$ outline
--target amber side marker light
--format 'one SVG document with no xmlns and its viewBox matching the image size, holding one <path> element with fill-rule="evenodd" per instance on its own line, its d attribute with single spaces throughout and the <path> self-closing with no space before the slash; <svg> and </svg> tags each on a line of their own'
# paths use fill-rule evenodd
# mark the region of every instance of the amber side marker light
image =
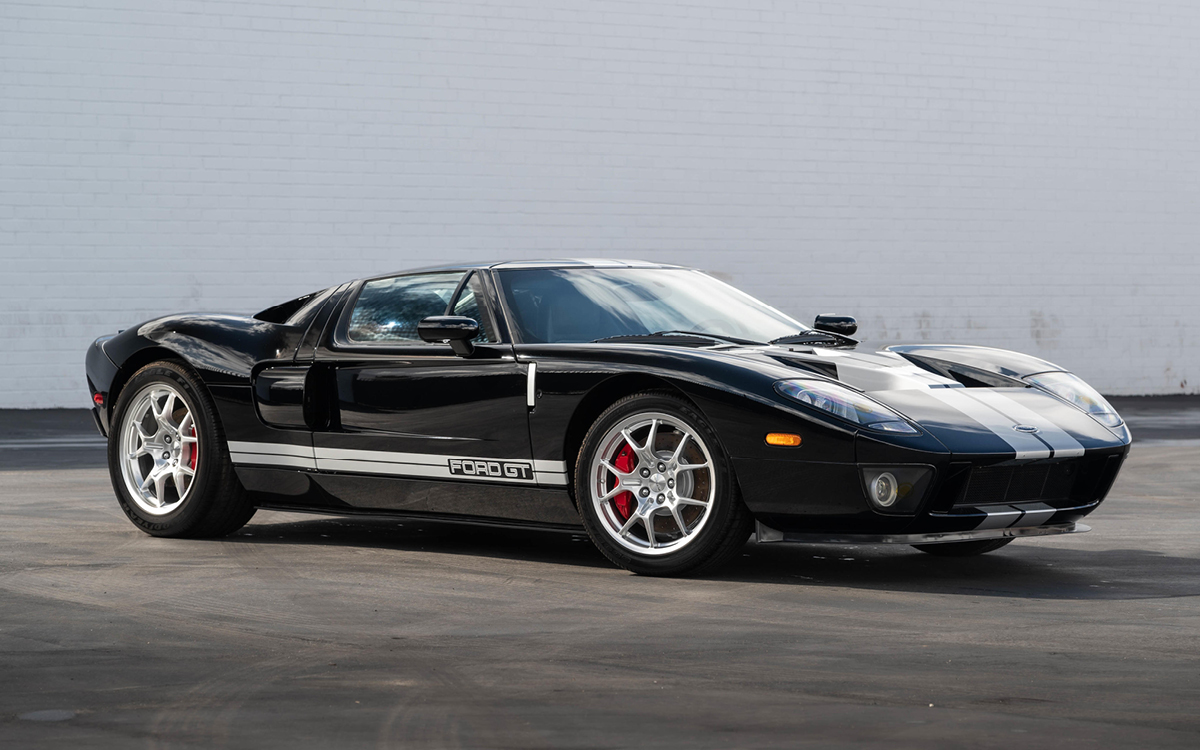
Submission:
<svg viewBox="0 0 1200 750">
<path fill-rule="evenodd" d="M 768 433 L 765 438 L 766 443 L 770 445 L 777 446 L 796 447 L 801 445 L 802 440 L 800 435 L 788 433 Z"/>
</svg>

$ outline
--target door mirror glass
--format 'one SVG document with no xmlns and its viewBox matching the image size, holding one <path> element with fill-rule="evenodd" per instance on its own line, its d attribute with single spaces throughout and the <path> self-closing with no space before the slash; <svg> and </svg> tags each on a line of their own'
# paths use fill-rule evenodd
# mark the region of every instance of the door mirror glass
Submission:
<svg viewBox="0 0 1200 750">
<path fill-rule="evenodd" d="M 817 330 L 829 332 L 846 336 L 854 335 L 858 327 L 855 317 L 829 314 L 821 314 L 816 316 L 813 327 Z"/>
<path fill-rule="evenodd" d="M 422 340 L 428 342 L 437 342 L 448 341 L 455 353 L 460 356 L 469 356 L 474 350 L 472 342 L 480 333 L 480 327 L 474 319 L 461 316 L 431 316 L 419 321 L 418 332 Z"/>
</svg>

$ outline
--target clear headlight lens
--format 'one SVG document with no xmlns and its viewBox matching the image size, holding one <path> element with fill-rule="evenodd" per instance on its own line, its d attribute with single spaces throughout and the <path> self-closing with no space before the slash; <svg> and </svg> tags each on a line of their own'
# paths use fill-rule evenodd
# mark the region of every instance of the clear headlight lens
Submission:
<svg viewBox="0 0 1200 750">
<path fill-rule="evenodd" d="M 871 430 L 904 434 L 919 434 L 919 431 L 893 410 L 855 391 L 833 383 L 809 380 L 786 380 L 775 383 L 776 390 L 787 398 L 809 405 Z"/>
<path fill-rule="evenodd" d="M 1118 427 L 1124 422 L 1113 408 L 1097 391 L 1073 374 L 1066 372 L 1047 372 L 1026 377 L 1025 381 L 1070 403 L 1088 414 L 1107 427 Z"/>
</svg>

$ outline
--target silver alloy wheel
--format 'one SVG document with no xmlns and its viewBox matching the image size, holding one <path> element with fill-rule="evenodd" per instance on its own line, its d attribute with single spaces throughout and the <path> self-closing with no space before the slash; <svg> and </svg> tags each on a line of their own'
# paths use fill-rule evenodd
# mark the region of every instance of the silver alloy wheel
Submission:
<svg viewBox="0 0 1200 750">
<path fill-rule="evenodd" d="M 605 532 L 624 548 L 642 555 L 660 556 L 678 551 L 693 541 L 711 517 L 716 493 L 716 477 L 712 456 L 695 428 L 676 416 L 658 412 L 645 412 L 628 417 L 610 428 L 601 441 L 589 468 L 591 500 Z"/>
<path fill-rule="evenodd" d="M 127 488 L 132 498 L 141 510 L 150 515 L 165 515 L 177 509 L 187 497 L 194 482 L 198 456 L 198 435 L 191 408 L 178 389 L 164 383 L 154 383 L 144 388 L 135 396 L 126 412 L 119 437 L 121 470 Z"/>
</svg>

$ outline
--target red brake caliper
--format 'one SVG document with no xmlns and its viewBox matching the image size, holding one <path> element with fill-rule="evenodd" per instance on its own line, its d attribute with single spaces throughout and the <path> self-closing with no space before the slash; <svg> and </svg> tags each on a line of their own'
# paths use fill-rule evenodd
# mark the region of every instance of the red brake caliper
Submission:
<svg viewBox="0 0 1200 750">
<path fill-rule="evenodd" d="M 189 468 L 194 471 L 196 469 L 198 450 L 198 441 L 192 443 L 191 446 L 189 461 Z M 196 438 L 196 433 L 194 425 L 190 429 L 190 437 Z"/>
<path fill-rule="evenodd" d="M 628 520 L 636 506 L 636 500 L 632 492 L 626 491 L 616 496 L 613 501 L 617 510 L 624 520 Z M 632 472 L 635 462 L 633 450 L 627 443 L 617 455 L 612 465 L 619 471 L 627 473 Z"/>
</svg>

